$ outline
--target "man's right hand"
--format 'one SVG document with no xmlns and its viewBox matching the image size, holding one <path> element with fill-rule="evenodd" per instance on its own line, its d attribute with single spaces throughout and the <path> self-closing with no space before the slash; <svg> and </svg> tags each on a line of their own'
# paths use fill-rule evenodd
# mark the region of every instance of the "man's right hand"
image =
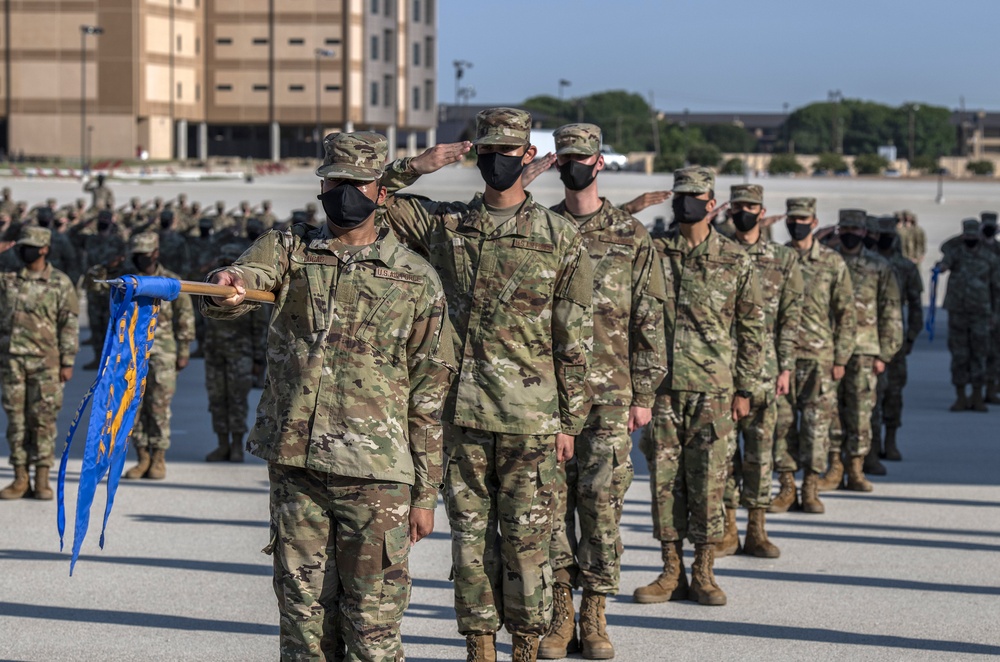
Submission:
<svg viewBox="0 0 1000 662">
<path fill-rule="evenodd" d="M 844 377 L 845 373 L 845 366 L 834 365 L 832 369 L 832 379 L 838 382 Z"/>
<path fill-rule="evenodd" d="M 427 149 L 421 154 L 410 161 L 409 167 L 418 175 L 424 175 L 432 173 L 446 166 L 460 161 L 472 148 L 472 143 L 468 141 L 454 143 L 439 144 Z"/>
<path fill-rule="evenodd" d="M 235 287 L 238 292 L 234 295 L 226 298 L 218 297 L 212 297 L 212 300 L 216 305 L 224 307 L 234 307 L 243 303 L 246 291 L 244 280 L 236 274 L 227 270 L 222 270 L 212 275 L 210 282 L 216 284 Z"/>
<path fill-rule="evenodd" d="M 665 202 L 671 195 L 671 191 L 651 191 L 642 194 L 622 206 L 623 210 L 630 214 L 634 215 L 651 206 Z"/>
</svg>

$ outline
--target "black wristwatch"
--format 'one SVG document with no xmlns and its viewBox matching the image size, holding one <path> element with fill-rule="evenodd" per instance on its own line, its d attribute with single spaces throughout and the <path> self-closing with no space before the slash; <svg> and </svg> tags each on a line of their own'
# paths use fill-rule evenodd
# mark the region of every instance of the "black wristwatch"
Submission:
<svg viewBox="0 0 1000 662">
<path fill-rule="evenodd" d="M 738 396 L 746 399 L 750 399 L 752 395 L 750 391 L 745 390 L 741 389 L 742 390 L 736 390 L 735 393 Z"/>
</svg>

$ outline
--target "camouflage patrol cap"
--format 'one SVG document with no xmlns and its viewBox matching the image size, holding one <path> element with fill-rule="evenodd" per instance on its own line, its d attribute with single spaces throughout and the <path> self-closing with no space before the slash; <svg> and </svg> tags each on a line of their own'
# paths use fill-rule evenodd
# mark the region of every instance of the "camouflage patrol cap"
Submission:
<svg viewBox="0 0 1000 662">
<path fill-rule="evenodd" d="M 130 204 L 133 206 L 137 206 L 141 204 L 141 199 L 138 197 L 132 197 L 130 200 Z"/>
<path fill-rule="evenodd" d="M 672 192 L 679 193 L 701 194 L 711 192 L 715 187 L 715 177 L 713 172 L 708 168 L 700 166 L 694 166 L 680 169 L 674 171 L 674 182 Z"/>
<path fill-rule="evenodd" d="M 979 220 L 975 218 L 970 218 L 962 220 L 962 234 L 966 236 L 973 236 L 978 237 L 980 234 L 980 229 L 981 225 Z"/>
<path fill-rule="evenodd" d="M 46 205 L 50 207 L 51 207 L 55 206 L 58 202 L 56 198 L 52 197 L 46 199 Z"/>
<path fill-rule="evenodd" d="M 839 212 L 838 226 L 842 228 L 851 228 L 866 229 L 867 223 L 867 214 L 865 210 L 855 209 L 841 209 Z"/>
<path fill-rule="evenodd" d="M 271 200 L 263 200 L 261 204 L 262 208 L 269 208 L 273 205 L 272 204 Z"/>
<path fill-rule="evenodd" d="M 866 221 L 865 228 L 869 234 L 876 234 L 880 233 L 879 217 L 872 215 L 866 215 Z"/>
<path fill-rule="evenodd" d="M 2 189 L 2 193 L 5 197 L 9 197 L 12 193 L 11 189 L 9 187 L 5 187 Z"/>
<path fill-rule="evenodd" d="M 798 217 L 811 218 L 816 215 L 817 202 L 815 198 L 807 197 L 797 197 L 786 199 L 786 215 L 790 217 Z"/>
<path fill-rule="evenodd" d="M 985 225 L 996 225 L 998 222 L 998 213 L 991 211 L 983 211 L 980 215 L 981 222 Z"/>
<path fill-rule="evenodd" d="M 130 248 L 133 253 L 148 254 L 158 250 L 159 246 L 159 238 L 156 232 L 142 232 L 132 237 L 130 243 Z"/>
<path fill-rule="evenodd" d="M 388 153 L 388 143 L 385 136 L 374 132 L 329 133 L 324 140 L 325 157 L 323 162 L 316 171 L 316 176 L 327 179 L 343 179 L 363 181 L 373 181 L 379 179 L 383 174 Z"/>
<path fill-rule="evenodd" d="M 531 115 L 526 111 L 518 109 L 501 107 L 488 109 L 479 112 L 476 117 L 476 134 L 475 145 L 495 145 L 526 146 L 530 144 Z"/>
<path fill-rule="evenodd" d="M 51 241 L 51 231 L 43 227 L 26 225 L 21 227 L 18 239 L 16 243 L 20 245 L 39 247 L 49 246 Z"/>
<path fill-rule="evenodd" d="M 306 213 L 315 213 L 317 210 L 317 205 L 311 202 L 306 204 L 305 209 Z"/>
<path fill-rule="evenodd" d="M 885 235 L 894 235 L 898 234 L 896 223 L 896 218 L 893 216 L 882 216 L 877 218 L 878 226 L 878 233 Z"/>
<path fill-rule="evenodd" d="M 225 201 L 221 200 L 217 200 L 215 204 L 216 208 L 220 209 L 224 209 L 225 207 Z"/>
<path fill-rule="evenodd" d="M 586 123 L 576 123 L 562 126 L 553 132 L 556 146 L 556 155 L 574 154 L 588 156 L 600 153 L 601 137 L 601 130 L 597 125 Z"/>
<path fill-rule="evenodd" d="M 753 204 L 763 204 L 763 187 L 756 184 L 739 184 L 731 187 L 731 191 L 730 202 L 741 202 Z"/>
</svg>

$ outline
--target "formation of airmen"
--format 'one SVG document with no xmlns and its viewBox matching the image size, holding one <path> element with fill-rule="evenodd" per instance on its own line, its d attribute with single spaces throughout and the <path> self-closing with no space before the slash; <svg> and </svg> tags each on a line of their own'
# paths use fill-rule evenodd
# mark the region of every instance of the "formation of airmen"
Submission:
<svg viewBox="0 0 1000 662">
<path fill-rule="evenodd" d="M 638 430 L 651 481 L 653 534 L 662 547 L 663 572 L 633 594 L 638 603 L 686 600 L 718 607 L 728 601 L 714 574 L 716 558 L 739 552 L 773 560 L 781 555 L 766 533 L 766 513 L 824 513 L 823 490 L 873 491 L 867 476 L 885 474 L 881 460 L 897 461 L 907 357 L 924 324 L 918 265 L 927 250 L 912 213 L 878 217 L 858 209 L 840 209 L 836 227 L 820 228 L 815 198 L 788 198 L 783 215 L 767 216 L 764 189 L 757 184 L 734 185 L 720 205 L 713 171 L 698 166 L 676 170 L 672 191 L 617 206 L 599 194 L 601 129 L 593 124 L 570 124 L 555 130 L 556 155 L 536 161 L 527 111 L 500 107 L 478 113 L 475 142 L 438 145 L 417 156 L 386 163 L 387 139 L 370 132 L 331 134 L 320 169 L 324 222 L 302 217 L 284 227 L 249 210 L 203 215 L 184 201 L 116 211 L 103 183 L 92 187 L 95 206 L 63 224 L 19 215 L 14 255 L 0 285 L 0 347 L 14 481 L 0 496 L 45 498 L 54 444 L 54 418 L 77 351 L 74 281 L 53 266 L 58 235 L 88 256 L 74 274 L 84 283 L 130 272 L 197 277 L 236 288 L 236 295 L 199 301 L 213 428 L 220 438 L 208 461 L 242 461 L 247 395 L 255 379 L 268 374 L 246 450 L 269 463 L 274 586 L 279 605 L 281 659 L 402 660 L 399 625 L 409 598 L 408 550 L 433 530 L 433 510 L 442 491 L 451 531 L 456 616 L 470 662 L 494 661 L 498 629 L 512 633 L 514 660 L 556 659 L 581 651 L 585 659 L 610 659 L 616 654 L 606 625 L 607 596 L 618 593 L 623 545 L 618 526 L 632 477 L 632 433 Z M 946 299 L 956 411 L 981 411 L 998 397 L 1000 361 L 989 340 L 1000 319 L 1000 257 L 996 213 L 986 212 L 945 244 L 938 270 L 951 272 Z M 132 437 L 140 462 L 126 477 L 163 478 L 169 435 L 169 399 L 196 335 L 193 304 L 184 294 L 161 314 L 147 400 Z M 485 188 L 469 202 L 437 202 L 402 192 L 416 181 L 462 159 L 474 147 Z M 565 200 L 547 209 L 525 188 L 548 164 L 557 166 Z M 627 211 L 670 198 L 674 222 L 648 230 Z M 243 301 L 247 289 L 276 292 L 273 310 Z M 769 239 L 768 227 L 783 220 L 792 239 L 783 246 Z M 741 541 L 735 511 L 748 509 L 748 528 Z M 690 574 L 684 563 L 684 539 L 695 547 Z M 38 467 L 32 491 L 27 467 Z M 575 589 L 583 589 L 578 618 Z"/>
</svg>

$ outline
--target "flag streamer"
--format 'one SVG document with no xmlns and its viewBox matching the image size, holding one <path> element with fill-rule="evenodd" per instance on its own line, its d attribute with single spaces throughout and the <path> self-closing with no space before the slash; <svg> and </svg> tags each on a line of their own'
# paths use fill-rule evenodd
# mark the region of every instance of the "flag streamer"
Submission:
<svg viewBox="0 0 1000 662">
<path fill-rule="evenodd" d="M 925 324 L 925 329 L 928 333 L 929 339 L 933 343 L 935 332 L 936 306 L 936 300 L 939 278 L 941 271 L 939 267 L 935 266 L 932 270 L 929 298 L 929 309 Z"/>
</svg>

